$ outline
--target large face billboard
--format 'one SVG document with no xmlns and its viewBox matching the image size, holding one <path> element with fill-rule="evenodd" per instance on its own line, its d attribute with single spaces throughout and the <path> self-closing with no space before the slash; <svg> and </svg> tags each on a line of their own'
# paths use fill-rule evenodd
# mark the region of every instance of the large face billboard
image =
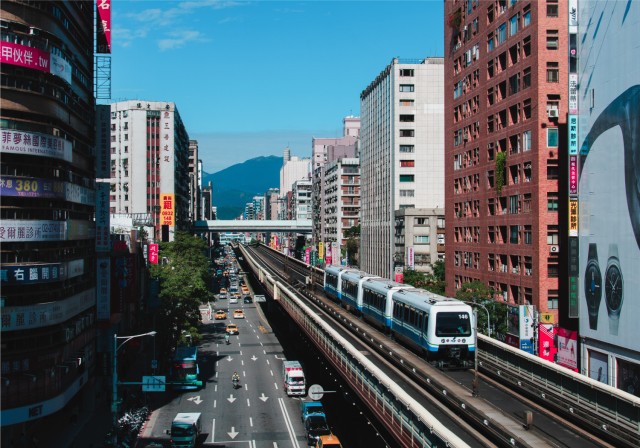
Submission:
<svg viewBox="0 0 640 448">
<path fill-rule="evenodd" d="M 579 186 L 579 266 L 580 280 L 579 311 L 581 336 L 637 351 L 637 317 L 640 313 L 640 173 L 640 48 L 637 44 L 637 30 L 640 25 L 640 5 L 635 2 L 614 2 L 580 1 L 578 26 L 579 58 Z"/>
</svg>

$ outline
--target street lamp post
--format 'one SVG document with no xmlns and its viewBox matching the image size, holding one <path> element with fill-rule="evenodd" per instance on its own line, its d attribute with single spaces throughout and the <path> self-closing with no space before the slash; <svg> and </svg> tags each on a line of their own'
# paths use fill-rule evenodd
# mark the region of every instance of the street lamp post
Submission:
<svg viewBox="0 0 640 448">
<path fill-rule="evenodd" d="M 489 337 L 491 336 L 490 315 L 488 309 L 483 305 L 479 303 L 473 302 L 464 302 L 474 307 L 473 309 L 474 325 L 474 343 L 475 347 L 474 356 L 474 378 L 472 381 L 473 396 L 478 396 L 479 394 L 478 364 L 478 318 L 477 307 L 481 307 L 486 311 L 487 315 L 487 333 Z"/>
<path fill-rule="evenodd" d="M 117 425 L 118 396 L 117 386 L 118 384 L 117 371 L 117 351 L 124 345 L 132 339 L 147 336 L 155 336 L 157 332 L 155 331 L 145 333 L 136 335 L 124 336 L 118 336 L 114 332 L 113 341 L 113 356 L 112 365 L 113 369 L 112 378 L 112 420 L 114 431 L 114 435 Z M 122 339 L 123 341 L 118 347 L 118 339 Z"/>
</svg>

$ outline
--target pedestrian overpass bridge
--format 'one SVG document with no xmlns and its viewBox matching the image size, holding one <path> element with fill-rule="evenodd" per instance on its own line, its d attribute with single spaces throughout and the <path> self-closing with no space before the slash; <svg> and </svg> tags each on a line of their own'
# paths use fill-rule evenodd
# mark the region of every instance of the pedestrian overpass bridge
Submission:
<svg viewBox="0 0 640 448">
<path fill-rule="evenodd" d="M 202 220 L 194 222 L 192 229 L 195 232 L 215 232 L 219 233 L 230 232 L 240 232 L 259 233 L 274 232 L 312 234 L 312 220 Z"/>
</svg>

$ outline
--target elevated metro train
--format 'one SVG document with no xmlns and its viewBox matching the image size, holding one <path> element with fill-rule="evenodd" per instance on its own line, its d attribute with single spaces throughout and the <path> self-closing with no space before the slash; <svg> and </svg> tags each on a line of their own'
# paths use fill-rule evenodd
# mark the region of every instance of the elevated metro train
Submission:
<svg viewBox="0 0 640 448">
<path fill-rule="evenodd" d="M 415 349 L 430 362 L 440 367 L 457 368 L 469 368 L 473 366 L 475 350 L 476 350 L 472 308 L 459 300 L 442 296 L 405 284 L 399 283 L 354 269 L 335 266 L 330 266 L 325 269 L 324 278 L 324 289 L 327 297 L 345 307 L 375 326 Z"/>
</svg>

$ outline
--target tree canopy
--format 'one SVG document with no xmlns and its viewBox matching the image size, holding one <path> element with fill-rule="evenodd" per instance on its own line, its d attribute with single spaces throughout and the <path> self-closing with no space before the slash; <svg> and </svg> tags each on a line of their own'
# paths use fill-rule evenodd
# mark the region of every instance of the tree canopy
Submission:
<svg viewBox="0 0 640 448">
<path fill-rule="evenodd" d="M 210 282 L 209 261 L 206 255 L 206 243 L 201 239 L 184 232 L 176 232 L 174 242 L 159 242 L 159 256 L 160 264 L 151 266 L 151 276 L 159 279 L 160 283 L 159 294 L 161 305 L 162 326 L 167 329 L 170 343 L 174 345 L 190 340 L 196 343 L 199 338 L 198 328 L 201 318 L 199 308 L 201 304 L 206 303 L 213 298 L 212 294 L 208 286 Z"/>
</svg>

